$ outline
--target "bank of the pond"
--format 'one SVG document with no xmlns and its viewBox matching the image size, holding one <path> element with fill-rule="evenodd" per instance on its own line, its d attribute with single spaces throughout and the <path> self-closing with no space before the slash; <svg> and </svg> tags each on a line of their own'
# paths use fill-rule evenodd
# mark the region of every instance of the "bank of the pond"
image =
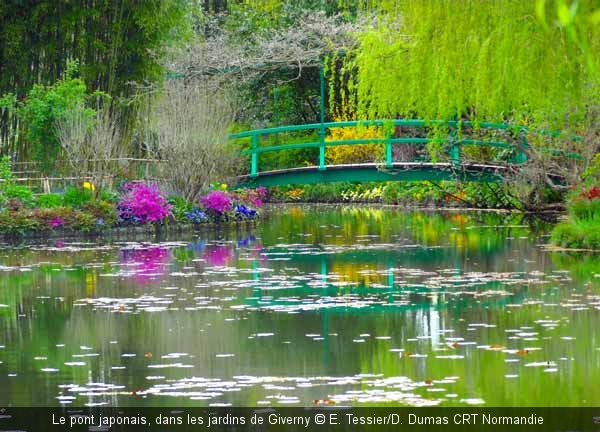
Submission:
<svg viewBox="0 0 600 432">
<path fill-rule="evenodd" d="M 74 239 L 79 238 L 84 239 L 107 238 L 131 238 L 144 237 L 161 238 L 167 236 L 186 234 L 193 234 L 216 233 L 227 231 L 237 232 L 255 229 L 260 222 L 257 220 L 246 220 L 244 221 L 239 221 L 219 223 L 207 223 L 199 224 L 183 223 L 149 224 L 137 226 L 120 226 L 108 227 L 101 230 L 89 230 L 66 229 L 38 231 L 8 232 L 0 232 L 0 241 L 4 241 L 11 242 L 23 240 L 64 239 Z"/>
<path fill-rule="evenodd" d="M 94 236 L 117 232 L 138 232 L 159 233 L 163 231 L 185 231 L 205 229 L 217 229 L 230 225 L 234 226 L 255 223 L 260 217 L 260 212 L 266 192 L 264 188 L 238 190 L 230 192 L 224 189 L 214 189 L 191 201 L 176 195 L 167 195 L 155 183 L 134 182 L 121 185 L 118 192 L 113 193 L 105 191 L 99 194 L 94 193 L 92 188 L 68 188 L 63 194 L 45 194 L 35 197 L 29 189 L 19 186 L 7 187 L 3 184 L 0 196 L 0 236 L 11 237 Z"/>
<path fill-rule="evenodd" d="M 0 239 L 11 241 L 23 239 L 99 238 L 127 238 L 143 236 L 152 237 L 167 235 L 194 233 L 205 233 L 226 231 L 249 230 L 256 228 L 269 213 L 285 213 L 297 211 L 320 209 L 324 211 L 332 211 L 355 208 L 382 210 L 434 213 L 474 213 L 508 215 L 520 215 L 526 219 L 555 223 L 564 213 L 556 210 L 540 212 L 530 212 L 506 209 L 447 206 L 394 204 L 375 203 L 319 202 L 297 202 L 271 202 L 261 205 L 261 211 L 254 213 L 252 218 L 245 218 L 222 214 L 212 221 L 205 219 L 197 223 L 189 223 L 187 218 L 178 218 L 173 215 L 161 221 L 136 225 L 115 223 L 114 225 L 79 225 L 71 222 L 67 228 L 64 224 L 56 227 L 49 227 L 47 223 L 35 223 L 30 220 L 26 225 L 18 222 L 23 215 L 9 214 L 10 225 L 9 230 L 0 213 Z"/>
<path fill-rule="evenodd" d="M 570 196 L 567 202 L 568 211 L 567 216 L 554 227 L 552 234 L 552 242 L 554 246 L 575 250 L 600 250 L 600 186 L 596 185 L 592 187 L 583 187 L 573 192 Z"/>
</svg>

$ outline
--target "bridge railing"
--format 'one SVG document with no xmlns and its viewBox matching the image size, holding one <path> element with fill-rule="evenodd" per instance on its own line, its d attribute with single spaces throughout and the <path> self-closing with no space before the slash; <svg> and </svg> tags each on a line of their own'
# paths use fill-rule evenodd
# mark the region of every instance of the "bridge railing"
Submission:
<svg viewBox="0 0 600 432">
<path fill-rule="evenodd" d="M 458 138 L 458 131 L 464 128 L 476 128 L 480 130 L 494 130 L 510 132 L 518 136 L 521 141 L 521 146 L 527 147 L 526 128 L 512 126 L 507 124 L 486 122 L 476 123 L 465 121 L 428 121 L 417 119 L 395 119 L 391 120 L 351 121 L 317 123 L 276 127 L 252 130 L 231 134 L 229 139 L 249 139 L 249 147 L 241 153 L 250 156 L 250 176 L 254 177 L 259 174 L 259 155 L 264 153 L 291 150 L 315 148 L 319 148 L 318 165 L 319 170 L 327 170 L 326 157 L 326 147 L 349 145 L 384 144 L 385 166 L 389 168 L 393 167 L 393 146 L 397 144 L 427 145 L 429 143 L 446 143 L 450 160 L 453 166 L 457 167 L 461 165 L 461 148 L 465 146 L 484 146 L 497 148 L 514 149 L 513 163 L 520 164 L 527 161 L 527 155 L 523 152 L 521 147 L 505 140 L 466 138 Z M 374 138 L 341 139 L 335 140 L 327 139 L 327 131 L 333 128 L 346 128 L 369 127 L 382 127 L 384 137 Z M 296 143 L 261 146 L 262 141 L 272 136 L 297 132 L 317 132 L 319 140 Z M 449 134 L 445 137 L 394 136 L 397 127 L 425 128 L 447 127 Z"/>
</svg>

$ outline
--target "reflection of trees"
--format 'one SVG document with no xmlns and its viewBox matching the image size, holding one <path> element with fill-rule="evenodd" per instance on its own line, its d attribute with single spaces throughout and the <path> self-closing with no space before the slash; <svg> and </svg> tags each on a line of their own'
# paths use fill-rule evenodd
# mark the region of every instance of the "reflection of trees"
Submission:
<svg viewBox="0 0 600 432">
<path fill-rule="evenodd" d="M 284 214 L 267 220 L 268 228 L 261 233 L 267 244 L 281 243 L 276 238 L 281 235 L 296 239 L 300 236 L 308 242 L 334 245 L 353 244 L 362 236 L 372 236 L 374 242 L 417 243 L 426 246 L 453 246 L 470 250 L 476 250 L 482 247 L 495 247 L 503 243 L 509 236 L 526 236 L 530 233 L 528 227 L 514 227 L 522 222 L 520 216 L 496 213 L 470 213 L 409 211 L 385 208 L 361 207 L 343 207 L 330 212 L 333 207 L 295 207 L 296 211 Z M 483 225 L 489 229 L 477 228 Z"/>
</svg>

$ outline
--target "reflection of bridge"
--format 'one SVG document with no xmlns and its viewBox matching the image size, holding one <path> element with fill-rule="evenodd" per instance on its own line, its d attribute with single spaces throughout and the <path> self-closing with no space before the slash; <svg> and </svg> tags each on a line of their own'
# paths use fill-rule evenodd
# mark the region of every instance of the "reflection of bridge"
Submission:
<svg viewBox="0 0 600 432">
<path fill-rule="evenodd" d="M 479 123 L 452 121 L 396 120 L 376 120 L 365 122 L 352 121 L 306 124 L 254 130 L 232 134 L 229 139 L 246 140 L 248 148 L 242 153 L 251 157 L 250 173 L 240 178 L 240 186 L 267 186 L 344 181 L 387 181 L 456 180 L 490 182 L 499 182 L 509 172 L 528 161 L 528 145 L 527 136 L 530 132 L 524 127 L 485 122 Z M 354 164 L 332 165 L 326 163 L 326 148 L 343 145 L 360 145 L 375 144 L 382 146 L 383 156 L 380 161 Z M 261 154 L 310 149 L 318 150 L 318 161 L 315 165 L 263 171 L 259 169 L 259 158 Z M 378 137 L 334 140 L 326 139 L 328 131 L 333 128 L 356 128 L 359 132 L 361 127 L 377 127 Z M 477 161 L 467 160 L 464 150 L 468 147 L 479 147 L 491 153 L 496 149 L 495 157 Z M 437 160 L 431 160 L 423 148 L 431 144 L 439 150 Z M 306 133 L 299 142 L 296 134 L 296 142 L 280 144 L 280 142 L 290 141 L 289 134 Z M 550 150 L 553 155 L 577 159 L 581 157 L 576 154 L 566 154 Z M 311 140 L 307 136 L 315 131 L 319 137 Z M 550 134 L 544 131 L 536 134 Z M 445 131 L 442 137 L 440 131 Z M 468 133 L 471 137 L 465 138 Z"/>
</svg>

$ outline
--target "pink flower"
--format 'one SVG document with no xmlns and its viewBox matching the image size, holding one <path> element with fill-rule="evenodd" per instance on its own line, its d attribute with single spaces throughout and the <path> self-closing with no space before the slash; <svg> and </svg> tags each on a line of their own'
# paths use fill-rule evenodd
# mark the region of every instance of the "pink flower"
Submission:
<svg viewBox="0 0 600 432">
<path fill-rule="evenodd" d="M 50 227 L 54 229 L 59 228 L 64 226 L 64 221 L 61 217 L 57 216 L 51 219 L 48 224 L 49 224 Z"/>
<path fill-rule="evenodd" d="M 209 210 L 213 210 L 219 213 L 223 213 L 232 209 L 232 200 L 230 196 L 225 192 L 221 191 L 212 191 L 200 198 L 200 201 L 205 208 Z"/>
<path fill-rule="evenodd" d="M 123 186 L 125 191 L 118 205 L 120 212 L 120 216 L 123 220 L 143 223 L 160 221 L 171 215 L 171 205 L 169 205 L 159 188 L 156 184 L 147 184 L 141 183 L 128 183 Z"/>
</svg>

